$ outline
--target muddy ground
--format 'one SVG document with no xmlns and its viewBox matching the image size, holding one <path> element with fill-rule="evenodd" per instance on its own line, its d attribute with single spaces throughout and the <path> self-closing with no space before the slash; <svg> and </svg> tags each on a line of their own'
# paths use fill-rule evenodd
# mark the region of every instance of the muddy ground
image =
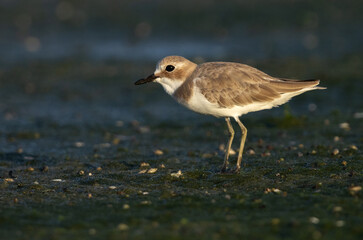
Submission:
<svg viewBox="0 0 363 240">
<path fill-rule="evenodd" d="M 362 184 L 362 133 L 361 104 L 362 82 L 353 76 L 343 82 L 329 79 L 343 79 L 346 73 L 330 75 L 328 70 L 321 85 L 328 86 L 327 90 L 310 92 L 296 98 L 282 108 L 247 115 L 241 118 L 249 130 L 241 174 L 235 175 L 217 173 L 223 161 L 223 146 L 228 138 L 224 120 L 192 113 L 178 105 L 155 84 L 136 88 L 132 82 L 149 70 L 149 64 L 142 64 L 142 70 L 134 65 L 122 62 L 98 63 L 63 62 L 38 63 L 16 67 L 2 72 L 1 99 L 1 152 L 0 156 L 1 182 L 1 213 L 0 218 L 2 235 L 11 238 L 47 238 L 62 239 L 68 237 L 110 237 L 160 238 L 165 237 L 184 238 L 202 234 L 207 238 L 219 239 L 224 237 L 243 236 L 256 239 L 260 238 L 277 239 L 281 237 L 300 239 L 312 238 L 321 239 L 353 239 L 362 234 L 362 205 L 360 188 Z M 234 148 L 238 146 L 239 136 L 238 127 L 234 125 L 237 133 Z M 286 67 L 291 62 L 285 62 L 281 67 Z"/>
</svg>

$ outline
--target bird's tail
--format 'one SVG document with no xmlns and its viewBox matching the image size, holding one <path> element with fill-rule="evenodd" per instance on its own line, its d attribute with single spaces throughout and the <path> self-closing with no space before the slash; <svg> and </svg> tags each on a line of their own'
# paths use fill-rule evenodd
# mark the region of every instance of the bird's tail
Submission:
<svg viewBox="0 0 363 240">
<path fill-rule="evenodd" d="M 308 90 L 323 89 L 327 89 L 324 87 L 317 86 L 320 82 L 320 80 L 314 79 L 305 80 L 285 79 L 280 78 L 279 81 L 273 81 L 269 83 L 274 87 L 275 91 L 276 90 L 280 93 L 284 93 L 300 91 L 304 89 Z"/>
</svg>

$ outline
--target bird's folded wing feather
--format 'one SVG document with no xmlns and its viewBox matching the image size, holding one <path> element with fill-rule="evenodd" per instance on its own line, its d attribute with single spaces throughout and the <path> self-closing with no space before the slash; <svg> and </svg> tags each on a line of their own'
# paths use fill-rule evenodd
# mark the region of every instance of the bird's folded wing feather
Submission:
<svg viewBox="0 0 363 240">
<path fill-rule="evenodd" d="M 234 106 L 244 106 L 252 103 L 263 102 L 269 102 L 275 99 L 280 98 L 282 94 L 286 93 L 299 91 L 305 88 L 313 87 L 319 83 L 319 80 L 310 80 L 304 81 L 274 78 L 252 67 L 243 64 L 227 65 L 214 63 L 216 65 L 204 66 L 203 69 L 194 77 L 198 79 L 195 83 L 205 97 L 209 102 L 218 104 L 221 107 L 230 108 Z M 213 74 L 210 74 L 212 69 Z"/>
</svg>

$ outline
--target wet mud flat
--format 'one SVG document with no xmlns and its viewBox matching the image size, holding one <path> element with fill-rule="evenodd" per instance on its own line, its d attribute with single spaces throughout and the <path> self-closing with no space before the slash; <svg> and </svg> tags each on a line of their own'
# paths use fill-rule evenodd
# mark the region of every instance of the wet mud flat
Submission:
<svg viewBox="0 0 363 240">
<path fill-rule="evenodd" d="M 4 239 L 122 238 L 151 239 L 169 238 L 176 239 L 195 238 L 216 239 L 242 237 L 251 239 L 359 239 L 362 235 L 362 159 L 362 77 L 360 71 L 362 62 L 353 58 L 329 63 L 303 61 L 257 62 L 258 67 L 274 75 L 281 75 L 281 69 L 289 69 L 284 74 L 298 77 L 317 76 L 328 89 L 324 91 L 314 91 L 295 98 L 287 105 L 273 110 L 249 114 L 241 119 L 249 130 L 241 174 L 221 174 L 217 171 L 222 165 L 227 134 L 224 120 L 192 113 L 177 104 L 156 85 L 135 88 L 132 82 L 149 74 L 154 63 L 137 64 L 123 61 L 88 62 L 83 60 L 41 61 L 2 69 L 0 73 L 0 234 Z M 233 149 L 237 149 L 240 134 L 235 124 L 236 134 Z M 231 165 L 235 163 L 236 155 L 231 155 Z M 306 69 L 320 69 L 319 72 L 307 72 Z"/>
</svg>

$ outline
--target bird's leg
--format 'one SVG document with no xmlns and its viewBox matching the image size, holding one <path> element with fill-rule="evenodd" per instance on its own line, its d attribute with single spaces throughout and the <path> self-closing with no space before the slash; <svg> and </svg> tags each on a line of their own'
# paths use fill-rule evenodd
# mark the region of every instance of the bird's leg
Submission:
<svg viewBox="0 0 363 240">
<path fill-rule="evenodd" d="M 228 117 L 225 118 L 229 132 L 229 138 L 227 143 L 227 147 L 225 155 L 224 162 L 222 167 L 221 172 L 226 172 L 229 163 L 228 160 L 232 143 L 234 136 L 234 131 L 230 121 L 230 118 Z"/>
<path fill-rule="evenodd" d="M 236 122 L 237 122 L 241 129 L 242 134 L 240 146 L 238 156 L 235 172 L 238 173 L 241 167 L 242 156 L 245 143 L 245 142 L 247 135 L 247 129 L 242 123 L 239 119 L 238 117 L 235 117 Z"/>
</svg>

